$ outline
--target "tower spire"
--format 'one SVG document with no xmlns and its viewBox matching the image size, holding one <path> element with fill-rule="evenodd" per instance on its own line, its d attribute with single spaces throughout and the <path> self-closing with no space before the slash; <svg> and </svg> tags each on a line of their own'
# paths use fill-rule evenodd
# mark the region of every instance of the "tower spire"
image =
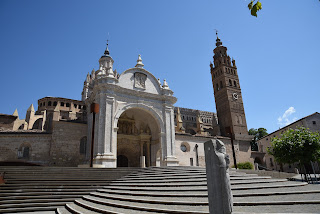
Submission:
<svg viewBox="0 0 320 214">
<path fill-rule="evenodd" d="M 219 37 L 218 36 L 218 30 L 216 30 L 216 35 L 217 37 L 216 41 L 216 45 L 217 47 L 222 45 L 222 43 Z"/>
<path fill-rule="evenodd" d="M 110 40 L 107 40 L 106 51 L 105 49 L 104 55 L 107 56 L 110 54 L 108 47 L 108 41 Z"/>
</svg>

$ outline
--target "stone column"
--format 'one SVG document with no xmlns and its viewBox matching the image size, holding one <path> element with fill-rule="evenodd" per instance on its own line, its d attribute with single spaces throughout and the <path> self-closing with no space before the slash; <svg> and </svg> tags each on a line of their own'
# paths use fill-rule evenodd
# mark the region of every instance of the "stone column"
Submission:
<svg viewBox="0 0 320 214">
<path fill-rule="evenodd" d="M 151 164 L 150 163 L 150 158 L 151 160 L 150 153 L 150 142 L 147 142 L 147 155 L 146 153 L 147 161 L 147 165 L 149 168 Z"/>
<path fill-rule="evenodd" d="M 164 112 L 165 132 L 164 139 L 165 141 L 163 149 L 166 150 L 162 153 L 164 153 L 164 157 L 165 165 L 168 166 L 179 166 L 177 158 L 175 156 L 175 132 L 174 119 L 174 115 L 173 106 L 165 105 L 164 108 Z"/>
<path fill-rule="evenodd" d="M 98 153 L 95 159 L 95 167 L 99 167 L 114 168 L 116 167 L 116 154 L 112 154 L 114 153 L 112 149 L 113 138 L 115 130 L 113 128 L 113 121 L 114 101 L 114 97 L 110 97 L 108 96 L 104 93 L 100 93 L 99 96 L 99 108 L 98 141 Z"/>
<path fill-rule="evenodd" d="M 143 141 L 140 141 L 140 155 L 141 153 L 140 158 L 140 166 L 141 168 L 145 168 L 146 166 L 145 161 L 145 157 L 143 153 L 143 149 L 144 143 Z"/>
</svg>

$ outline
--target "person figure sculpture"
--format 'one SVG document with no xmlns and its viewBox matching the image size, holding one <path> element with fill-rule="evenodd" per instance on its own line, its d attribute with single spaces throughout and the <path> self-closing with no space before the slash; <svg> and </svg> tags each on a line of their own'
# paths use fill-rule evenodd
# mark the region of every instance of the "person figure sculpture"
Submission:
<svg viewBox="0 0 320 214">
<path fill-rule="evenodd" d="M 207 178 L 208 194 L 209 208 L 210 214 L 231 214 L 233 209 L 233 200 L 230 183 L 229 168 L 230 161 L 229 156 L 226 152 L 225 146 L 223 142 L 217 139 L 212 139 L 209 141 L 205 142 L 204 147 L 205 151 L 206 169 Z"/>
</svg>

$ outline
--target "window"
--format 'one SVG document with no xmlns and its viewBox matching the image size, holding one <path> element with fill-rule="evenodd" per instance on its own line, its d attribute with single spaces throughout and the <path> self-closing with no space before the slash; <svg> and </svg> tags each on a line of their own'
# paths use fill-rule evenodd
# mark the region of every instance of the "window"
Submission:
<svg viewBox="0 0 320 214">
<path fill-rule="evenodd" d="M 66 107 L 70 107 L 70 103 L 66 103 Z"/>
<path fill-rule="evenodd" d="M 52 104 L 50 100 L 48 103 L 48 106 L 51 106 Z"/>
<path fill-rule="evenodd" d="M 21 145 L 18 151 L 18 159 L 28 159 L 29 157 L 30 147 L 26 145 L 22 145 L 22 147 Z"/>
<path fill-rule="evenodd" d="M 180 146 L 181 151 L 184 152 L 189 152 L 190 151 L 190 147 L 188 143 L 186 142 L 182 142 Z"/>
<path fill-rule="evenodd" d="M 232 86 L 232 82 L 230 78 L 229 81 L 229 86 Z"/>
<path fill-rule="evenodd" d="M 74 104 L 74 108 L 77 108 L 77 104 Z"/>
<path fill-rule="evenodd" d="M 64 106 L 64 102 L 61 102 L 60 106 Z"/>
<path fill-rule="evenodd" d="M 42 107 L 42 103 L 40 103 L 40 107 Z"/>
<path fill-rule="evenodd" d="M 222 80 L 221 82 L 220 80 L 220 84 L 221 90 L 223 87 Z"/>
<path fill-rule="evenodd" d="M 266 138 L 266 141 L 268 141 L 268 138 Z"/>
<path fill-rule="evenodd" d="M 312 124 L 315 125 L 316 123 L 316 121 L 312 121 Z"/>
<path fill-rule="evenodd" d="M 235 80 L 234 82 L 234 86 L 237 87 L 237 84 Z"/>
<path fill-rule="evenodd" d="M 81 105 L 80 106 L 79 104 L 78 109 L 81 109 Z"/>
<path fill-rule="evenodd" d="M 53 104 L 53 106 L 57 106 L 57 102 L 55 101 Z"/>
<path fill-rule="evenodd" d="M 180 151 L 186 152 L 187 151 L 187 147 L 185 145 L 181 145 L 180 149 L 182 150 Z"/>
</svg>

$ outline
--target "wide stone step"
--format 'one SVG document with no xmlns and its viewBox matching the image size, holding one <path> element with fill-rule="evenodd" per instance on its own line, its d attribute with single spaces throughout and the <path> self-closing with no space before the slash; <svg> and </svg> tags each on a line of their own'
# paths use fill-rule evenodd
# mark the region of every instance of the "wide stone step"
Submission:
<svg viewBox="0 0 320 214">
<path fill-rule="evenodd" d="M 129 209 L 132 210 L 146 211 L 150 212 L 161 213 L 183 213 L 187 214 L 202 213 L 208 213 L 208 206 L 193 206 L 177 205 L 155 204 L 144 203 L 123 201 L 113 200 L 112 199 L 104 200 L 100 198 L 92 196 L 85 196 L 84 195 L 83 200 L 93 203 L 93 205 L 96 204 L 111 206 Z"/>
<path fill-rule="evenodd" d="M 90 192 L 72 193 L 68 192 L 64 194 L 62 193 L 51 194 L 45 193 L 47 194 L 28 195 L 22 195 L 16 196 L 10 195 L 10 197 L 6 196 L 0 197 L 0 204 L 6 203 L 7 201 L 16 200 L 34 199 L 39 199 L 56 198 L 79 198 L 84 195 L 89 195 Z"/>
<path fill-rule="evenodd" d="M 142 181 L 136 182 L 128 182 L 116 181 L 111 183 L 110 185 L 113 186 L 117 185 L 118 186 L 152 186 L 156 187 L 169 186 L 202 186 L 207 185 L 207 181 L 206 179 L 204 180 L 181 180 L 165 181 L 161 181 L 147 182 L 143 183 Z M 268 183 L 283 182 L 287 182 L 287 180 L 285 179 L 256 179 L 251 181 L 250 180 L 250 184 L 263 183 Z M 235 181 L 230 181 L 231 185 L 248 185 L 248 181 L 237 180 Z"/>
<path fill-rule="evenodd" d="M 96 187 L 105 186 L 109 184 L 111 182 L 101 183 L 97 183 L 99 184 L 88 182 L 90 183 L 62 183 L 64 184 L 58 183 L 35 183 L 17 184 L 3 185 L 1 188 L 1 190 L 8 190 L 23 189 L 38 188 L 36 189 L 51 188 L 69 188 L 84 187 L 85 189 L 86 185 L 88 187 Z"/>
<path fill-rule="evenodd" d="M 175 197 L 174 199 L 171 197 L 146 197 L 122 196 L 124 195 L 119 196 L 111 194 L 101 193 L 91 193 L 90 196 L 96 197 L 109 200 L 109 199 L 121 201 L 126 201 L 144 203 L 160 204 L 173 205 L 200 206 L 204 206 L 208 205 L 208 197 L 199 197 L 195 198 L 191 197 Z M 309 194 L 306 196 L 302 197 L 302 195 L 297 195 L 275 196 L 243 197 L 244 198 L 238 197 L 234 197 L 234 206 L 262 205 L 283 204 L 283 205 L 292 204 L 320 204 L 320 199 L 318 199 L 319 194 Z"/>
<path fill-rule="evenodd" d="M 81 195 L 87 194 L 90 192 L 92 192 L 96 190 L 94 189 L 90 189 L 85 191 L 84 190 L 80 191 L 46 191 L 38 192 L 40 191 L 30 192 L 19 192 L 1 193 L 0 195 L 0 199 L 7 199 L 8 197 L 12 198 L 21 196 L 24 197 L 32 196 L 43 195 L 62 195 L 66 194 Z"/>
<path fill-rule="evenodd" d="M 296 194 L 276 195 L 259 196 L 239 197 L 235 197 L 234 200 L 236 202 L 264 202 L 262 203 L 270 202 L 275 203 L 275 202 L 279 203 L 282 201 L 297 202 L 306 201 L 314 203 L 320 203 L 319 193 L 307 193 L 303 194 Z"/>
<path fill-rule="evenodd" d="M 43 189 L 37 188 L 25 189 L 7 190 L 0 190 L 0 195 L 2 195 L 6 193 L 13 194 L 17 193 L 34 192 L 40 192 L 38 191 L 45 192 L 53 192 L 58 191 L 65 192 L 69 192 L 80 191 L 78 190 L 84 191 L 84 189 L 88 191 L 93 191 L 97 189 L 97 187 L 94 187 L 96 188 L 91 187 L 87 187 L 69 188 L 60 188 L 56 187 L 58 188 L 49 188 L 51 189 L 45 188 L 41 188 Z M 100 187 L 98 187 L 98 188 L 102 188 Z"/>
<path fill-rule="evenodd" d="M 243 214 L 248 213 L 246 214 L 271 213 L 278 213 L 287 214 L 298 213 L 302 214 L 313 213 L 319 213 L 319 204 L 298 204 L 294 205 L 267 205 L 247 206 L 234 206 L 233 210 L 234 210 L 233 214 L 237 214 L 237 212 Z"/>
<path fill-rule="evenodd" d="M 164 182 L 175 182 L 183 180 L 187 182 L 200 181 L 205 181 L 208 179 L 204 176 L 180 176 L 178 177 L 173 177 L 175 178 L 169 177 L 162 177 L 154 178 L 142 179 L 138 177 L 134 178 L 125 178 L 117 180 L 117 182 L 127 183 L 132 182 L 150 183 L 155 182 L 163 181 Z M 239 177 L 240 176 L 236 177 L 233 177 L 229 179 L 232 181 L 249 181 L 259 179 L 271 179 L 271 177 L 269 176 L 246 176 L 248 177 L 243 176 Z"/>
<path fill-rule="evenodd" d="M 151 197 L 172 197 L 170 198 L 177 197 L 194 197 L 192 198 L 201 197 L 208 197 L 208 195 L 207 191 L 201 191 L 179 192 L 167 192 L 151 191 L 147 192 L 139 191 L 128 191 L 100 189 L 99 188 L 96 192 L 113 194 L 114 195 L 120 195 L 140 197 L 142 196 Z M 297 194 L 295 195 L 301 194 L 299 195 L 307 194 L 320 193 L 320 190 L 301 190 L 292 188 L 288 188 L 287 191 L 276 191 L 279 190 L 283 190 L 278 188 L 272 191 L 264 192 L 260 192 L 254 191 L 247 193 L 243 193 L 243 191 L 233 191 L 233 197 L 239 197 L 262 196 L 287 195 L 292 195 Z"/>
<path fill-rule="evenodd" d="M 55 212 L 55 214 L 71 214 L 70 210 L 69 212 L 65 207 L 58 207 Z"/>
<path fill-rule="evenodd" d="M 16 205 L 18 206 L 13 206 L 2 208 L 0 208 L 0 213 L 9 213 L 28 212 L 32 212 L 36 211 L 41 213 L 43 211 L 55 211 L 57 207 L 64 206 L 67 202 L 46 202 L 42 203 L 35 203 L 31 204 L 25 203 L 27 204 L 21 203 Z"/>
<path fill-rule="evenodd" d="M 84 199 L 79 199 L 81 200 L 76 200 L 75 203 L 66 205 L 69 209 L 67 210 L 71 211 L 71 208 L 70 210 L 71 207 L 73 212 L 70 213 L 75 213 L 74 211 L 76 211 L 76 213 L 90 214 L 102 213 L 115 214 L 123 214 L 127 213 L 134 214 L 150 214 L 155 212 L 142 211 L 129 209 L 127 209 L 119 207 L 105 205 L 92 203 L 93 202 L 82 200 Z"/>
<path fill-rule="evenodd" d="M 208 197 L 208 194 L 206 190 L 202 191 L 195 191 L 173 192 L 169 192 L 151 191 L 145 191 L 147 192 L 141 191 L 131 191 L 123 190 L 125 191 L 120 190 L 104 189 L 99 189 L 95 191 L 97 192 L 106 193 L 121 195 L 143 196 L 157 196 L 164 197 L 162 196 L 175 197 Z"/>
<path fill-rule="evenodd" d="M 200 185 L 194 186 L 187 186 L 189 187 L 183 186 L 161 186 L 161 188 L 158 187 L 160 186 L 153 187 L 155 186 L 114 186 L 110 185 L 103 188 L 107 189 L 122 190 L 141 191 L 139 190 L 148 191 L 162 191 L 160 192 L 169 191 L 200 191 L 207 190 L 207 186 L 198 186 Z M 300 183 L 290 182 L 286 181 L 286 182 L 261 184 L 254 184 L 242 185 L 232 186 L 231 189 L 234 190 L 240 190 L 257 189 L 274 188 L 289 187 L 293 187 L 298 186 L 307 185 L 307 183 Z"/>
<path fill-rule="evenodd" d="M 121 201 L 139 202 L 144 203 L 160 204 L 179 205 L 205 206 L 208 205 L 208 198 L 206 197 L 190 197 L 192 196 L 186 197 L 174 197 L 176 198 L 161 196 L 153 196 L 155 197 L 141 196 L 137 197 L 128 195 L 118 195 L 106 193 L 96 192 L 92 193 L 90 193 L 90 196 L 93 196 L 98 197 L 104 199 L 111 199 Z"/>
<path fill-rule="evenodd" d="M 45 203 L 50 202 L 48 203 L 55 202 L 70 202 L 80 197 L 76 197 L 72 196 L 74 197 L 68 197 L 70 198 L 64 197 L 57 198 L 55 197 L 51 197 L 31 199 L 28 198 L 20 200 L 4 200 L 0 202 L 0 209 L 14 207 L 19 207 L 24 206 L 30 204 Z M 21 203 L 22 202 L 24 203 Z"/>
</svg>

